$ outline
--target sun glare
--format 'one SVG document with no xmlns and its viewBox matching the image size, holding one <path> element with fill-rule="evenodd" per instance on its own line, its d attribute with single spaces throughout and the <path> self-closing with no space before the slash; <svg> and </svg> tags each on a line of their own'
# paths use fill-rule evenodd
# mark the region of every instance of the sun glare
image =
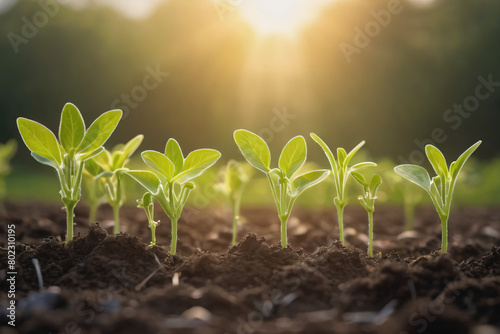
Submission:
<svg viewBox="0 0 500 334">
<path fill-rule="evenodd" d="M 294 0 L 245 0 L 240 8 L 243 18 L 259 33 L 263 35 L 292 35 L 304 25 L 313 15 L 316 6 L 311 6 L 314 1 Z"/>
</svg>

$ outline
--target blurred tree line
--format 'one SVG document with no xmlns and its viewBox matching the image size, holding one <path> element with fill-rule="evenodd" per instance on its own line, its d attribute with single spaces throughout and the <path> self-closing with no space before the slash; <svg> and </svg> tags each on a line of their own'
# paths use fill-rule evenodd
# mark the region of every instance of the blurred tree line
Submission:
<svg viewBox="0 0 500 334">
<path fill-rule="evenodd" d="M 109 145 L 127 141 L 140 132 L 146 136 L 141 149 L 163 149 L 168 137 L 175 137 L 186 151 L 202 147 L 218 148 L 228 157 L 240 158 L 232 139 L 232 132 L 239 127 L 258 132 L 263 129 L 274 131 L 271 147 L 278 150 L 292 135 L 316 132 L 332 146 L 352 147 L 363 139 L 367 140 L 367 148 L 373 156 L 390 156 L 398 162 L 419 148 L 417 143 L 432 138 L 434 129 L 442 129 L 439 146 L 453 158 L 478 139 L 485 141 L 476 155 L 487 159 L 499 154 L 500 88 L 500 73 L 500 2 L 493 0 L 436 0 L 432 6 L 417 6 L 402 0 L 400 13 L 392 15 L 386 27 L 379 23 L 379 33 L 367 32 L 382 10 L 387 10 L 390 0 L 347 0 L 332 3 L 291 42 L 285 43 L 277 38 L 261 39 L 239 19 L 236 10 L 222 19 L 210 0 L 168 0 L 152 16 L 142 20 L 129 19 L 108 8 L 93 5 L 78 10 L 63 6 L 49 10 L 40 5 L 51 1 L 21 0 L 9 11 L 0 15 L 0 142 L 13 137 L 20 140 L 15 124 L 18 115 L 41 121 L 56 132 L 61 109 L 66 102 L 75 102 L 88 122 L 104 111 L 117 107 L 125 109 L 125 116 Z M 491 80 L 489 97 L 478 100 L 478 106 L 468 105 L 475 111 L 446 111 L 456 104 L 473 103 L 477 88 L 489 75 Z M 294 51 L 298 72 L 290 74 L 295 62 L 281 68 Z M 309 141 L 310 155 L 323 160 L 322 153 Z M 348 44 L 358 50 L 347 57 L 341 46 Z M 17 159 L 28 159 L 28 150 L 20 150 Z M 366 36 L 363 45 L 359 30 Z M 488 88 L 484 87 L 479 91 L 484 95 Z M 252 73 L 260 74 L 249 80 Z"/>
</svg>

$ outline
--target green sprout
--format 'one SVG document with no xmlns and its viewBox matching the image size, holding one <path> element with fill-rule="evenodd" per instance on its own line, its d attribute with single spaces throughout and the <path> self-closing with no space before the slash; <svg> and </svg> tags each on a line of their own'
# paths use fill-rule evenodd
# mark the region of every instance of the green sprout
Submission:
<svg viewBox="0 0 500 334">
<path fill-rule="evenodd" d="M 339 228 L 339 238 L 343 245 L 345 245 L 343 226 L 343 215 L 344 209 L 347 204 L 346 191 L 346 185 L 350 174 L 358 169 L 369 166 L 376 166 L 376 164 L 372 162 L 362 162 L 349 167 L 349 163 L 355 154 L 365 143 L 364 140 L 348 153 L 341 147 L 337 148 L 337 158 L 336 160 L 331 150 L 321 138 L 312 132 L 310 135 L 312 139 L 320 145 L 328 159 L 330 164 L 335 183 L 336 195 L 334 199 L 334 203 L 337 209 Z"/>
<path fill-rule="evenodd" d="M 7 193 L 5 181 L 5 178 L 11 171 L 10 161 L 14 155 L 17 149 L 17 142 L 12 139 L 4 144 L 0 144 L 0 212 L 5 212 L 4 201 Z"/>
<path fill-rule="evenodd" d="M 149 150 L 141 153 L 143 161 L 154 171 L 139 170 L 125 172 L 140 184 L 157 200 L 171 220 L 172 227 L 171 254 L 175 255 L 177 247 L 177 223 L 191 191 L 196 187 L 192 182 L 187 182 L 202 174 L 205 170 L 215 164 L 222 154 L 216 150 L 210 149 L 200 149 L 193 151 L 185 158 L 184 158 L 180 147 L 176 140 L 171 138 L 167 142 L 165 150 L 165 154 L 155 151 Z"/>
<path fill-rule="evenodd" d="M 152 236 L 152 240 L 149 246 L 153 246 L 156 245 L 156 227 L 159 225 L 160 221 L 154 221 L 154 201 L 151 193 L 147 192 L 146 192 L 140 200 L 137 200 L 138 206 L 138 208 L 144 208 L 148 221 L 148 225 L 151 230 Z"/>
<path fill-rule="evenodd" d="M 130 158 L 140 145 L 144 137 L 143 135 L 138 135 L 127 143 L 115 146 L 111 151 L 105 150 L 98 155 L 87 161 L 85 168 L 88 173 L 94 177 L 94 191 L 98 190 L 100 182 L 102 185 L 107 201 L 113 209 L 114 221 L 114 233 L 117 234 L 120 232 L 120 220 L 119 212 L 124 201 L 122 179 L 123 173 L 130 170 L 124 166 L 128 163 Z"/>
<path fill-rule="evenodd" d="M 358 199 L 363 207 L 368 213 L 369 229 L 369 234 L 368 255 L 373 258 L 373 214 L 375 210 L 375 200 L 377 199 L 376 194 L 379 187 L 382 183 L 382 178 L 378 175 L 374 175 L 369 183 L 366 182 L 364 177 L 360 174 L 355 172 L 350 173 L 356 181 L 362 186 L 364 190 L 363 195 L 359 196 Z"/>
<path fill-rule="evenodd" d="M 67 102 L 62 111 L 59 132 L 59 142 L 55 137 L 54 133 L 40 123 L 21 117 L 17 119 L 17 126 L 24 142 L 30 151 L 33 158 L 40 163 L 54 168 L 58 173 L 61 189 L 60 194 L 67 212 L 67 227 L 66 244 L 73 240 L 74 209 L 81 196 L 82 176 L 85 162 L 103 151 L 103 146 L 115 129 L 122 116 L 122 110 L 113 110 L 106 112 L 100 116 L 86 129 L 82 115 L 75 105 Z"/>
<path fill-rule="evenodd" d="M 237 235 L 237 230 L 240 212 L 240 207 L 242 195 L 244 190 L 254 173 L 254 169 L 248 164 L 241 164 L 234 160 L 230 160 L 227 165 L 224 177 L 224 183 L 219 185 L 222 191 L 229 199 L 233 212 L 233 230 L 232 245 L 236 245 Z"/>
<path fill-rule="evenodd" d="M 287 222 L 294 204 L 299 195 L 308 188 L 319 183 L 328 176 L 330 170 L 315 170 L 296 176 L 295 173 L 302 167 L 306 160 L 307 156 L 307 149 L 305 139 L 301 136 L 297 136 L 291 139 L 284 147 L 279 158 L 278 164 L 279 168 L 270 169 L 271 158 L 270 151 L 265 141 L 257 135 L 249 131 L 240 129 L 234 132 L 234 139 L 241 152 L 247 161 L 257 169 L 265 173 L 269 181 L 274 199 L 277 206 L 278 213 L 281 223 L 281 247 L 287 248 Z"/>
<path fill-rule="evenodd" d="M 403 182 L 403 179 L 397 175 L 393 173 L 388 171 L 384 176 L 389 182 L 390 188 L 394 191 L 398 192 L 402 197 L 404 214 L 405 226 L 405 231 L 410 231 L 414 229 L 415 213 L 416 207 L 422 202 L 424 193 L 420 188 L 416 189 L 411 183 L 407 182 Z"/>
<path fill-rule="evenodd" d="M 431 179 L 426 169 L 420 166 L 408 164 L 396 166 L 394 169 L 397 174 L 423 188 L 429 195 L 433 203 L 440 218 L 442 227 L 442 253 L 447 253 L 448 243 L 448 220 L 450 212 L 453 194 L 458 176 L 464 164 L 482 142 L 478 141 L 464 152 L 456 161 L 452 162 L 449 169 L 444 156 L 439 149 L 432 145 L 426 145 L 425 150 L 428 159 L 437 175 Z"/>
</svg>

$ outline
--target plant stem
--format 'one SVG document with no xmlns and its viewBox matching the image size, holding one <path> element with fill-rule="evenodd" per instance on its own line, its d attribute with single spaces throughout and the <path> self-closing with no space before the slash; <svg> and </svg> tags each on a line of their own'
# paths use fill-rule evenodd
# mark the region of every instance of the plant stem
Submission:
<svg viewBox="0 0 500 334">
<path fill-rule="evenodd" d="M 448 216 L 444 215 L 439 218 L 441 218 L 442 230 L 442 252 L 443 254 L 447 253 L 448 243 Z"/>
<path fill-rule="evenodd" d="M 115 223 L 114 226 L 114 234 L 119 234 L 120 232 L 120 220 L 119 222 L 120 217 L 119 213 L 120 209 L 120 205 L 113 205 L 113 214 Z"/>
<path fill-rule="evenodd" d="M 151 245 L 156 245 L 156 226 L 153 224 L 150 225 L 152 236 L 152 240 L 150 245 L 153 246 Z"/>
<path fill-rule="evenodd" d="M 232 245 L 236 245 L 237 241 L 237 232 L 239 216 L 239 207 L 238 203 L 235 202 L 234 206 L 233 207 L 233 230 Z"/>
<path fill-rule="evenodd" d="M 175 255 L 176 254 L 177 242 L 177 219 L 172 219 L 171 217 L 171 236 L 172 234 L 171 241 L 171 248 L 170 253 L 171 255 Z"/>
<path fill-rule="evenodd" d="M 287 248 L 287 225 L 288 215 L 280 215 L 281 225 L 281 244 L 282 248 Z"/>
<path fill-rule="evenodd" d="M 407 203 L 404 204 L 405 224 L 405 231 L 409 231 L 413 230 L 413 224 L 415 212 L 415 205 Z"/>
<path fill-rule="evenodd" d="M 371 257 L 373 257 L 373 212 L 368 211 L 369 225 L 369 238 L 368 255 Z"/>
<path fill-rule="evenodd" d="M 74 209 L 76 205 L 77 204 L 73 202 L 69 202 L 66 206 L 67 216 L 67 227 L 66 244 L 73 240 L 74 217 Z"/>
<path fill-rule="evenodd" d="M 339 229 L 339 237 L 342 244 L 343 245 L 345 245 L 344 233 L 343 228 L 343 214 L 344 208 L 340 206 L 337 206 L 338 217 Z"/>
</svg>

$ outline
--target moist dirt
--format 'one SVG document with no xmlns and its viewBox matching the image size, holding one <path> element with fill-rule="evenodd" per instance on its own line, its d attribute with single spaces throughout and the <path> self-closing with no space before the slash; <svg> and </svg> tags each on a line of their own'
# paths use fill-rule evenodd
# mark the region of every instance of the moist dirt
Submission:
<svg viewBox="0 0 500 334">
<path fill-rule="evenodd" d="M 58 205 L 34 203 L 7 203 L 7 212 L 0 215 L 1 333 L 187 333 L 213 334 L 238 333 L 453 333 L 492 334 L 500 332 L 500 208 L 454 208 L 449 225 L 450 245 L 448 255 L 440 252 L 441 227 L 437 215 L 430 207 L 417 210 L 413 231 L 404 232 L 403 211 L 397 207 L 378 207 L 374 217 L 375 227 L 374 257 L 367 256 L 367 213 L 353 205 L 345 210 L 346 247 L 337 240 L 338 230 L 335 208 L 315 209 L 297 208 L 288 223 L 289 247 L 283 250 L 279 243 L 279 221 L 274 208 L 247 208 L 243 210 L 237 246 L 230 246 L 232 215 L 223 208 L 201 209 L 186 208 L 179 222 L 178 254 L 169 255 L 170 229 L 168 218 L 158 211 L 157 246 L 148 247 L 151 237 L 144 211 L 127 206 L 122 209 L 121 233 L 114 236 L 111 208 L 101 207 L 97 223 L 89 223 L 86 206 L 80 205 L 76 211 L 75 241 L 64 245 L 65 213 Z M 7 265 L 7 227 L 10 223 L 15 225 L 16 245 L 16 327 L 9 326 L 6 319 L 8 302 Z M 40 289 L 33 259 L 39 261 L 44 287 Z"/>
</svg>

